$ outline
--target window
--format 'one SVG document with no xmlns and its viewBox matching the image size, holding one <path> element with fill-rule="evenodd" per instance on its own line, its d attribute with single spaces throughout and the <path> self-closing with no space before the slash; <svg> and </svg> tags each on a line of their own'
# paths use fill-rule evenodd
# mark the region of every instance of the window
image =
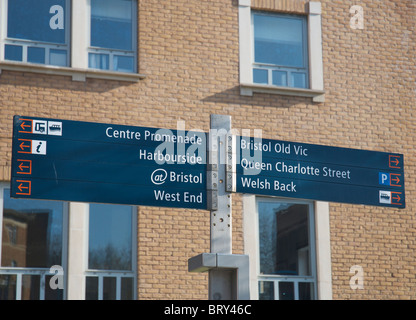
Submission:
<svg viewBox="0 0 416 320">
<path fill-rule="evenodd" d="M 314 236 L 314 218 L 312 205 L 308 203 L 302 203 L 264 199 L 259 199 L 257 203 L 258 217 L 259 251 L 259 264 L 258 285 L 259 299 L 274 300 L 309 300 L 316 299 L 316 286 Z"/>
<path fill-rule="evenodd" d="M 10 189 L 0 187 L 0 204 L 2 199 L 3 205 L 0 209 L 1 234 L 0 259 L 0 300 L 30 300 L 49 299 L 60 300 L 64 298 L 64 290 L 58 288 L 54 289 L 48 283 L 55 273 L 50 270 L 52 266 L 61 266 L 65 271 L 66 251 L 66 243 L 64 239 L 65 232 L 64 230 L 67 225 L 67 207 L 63 202 L 55 201 L 27 200 L 10 198 Z"/>
<path fill-rule="evenodd" d="M 126 72 L 135 72 L 135 42 L 136 32 L 134 14 L 135 10 L 135 1 L 129 0 L 91 0 L 90 40 L 89 61 L 89 67 L 93 68 Z"/>
<path fill-rule="evenodd" d="M 303 88 L 308 88 L 308 70 L 307 25 L 305 16 L 298 16 L 263 13 L 253 11 L 252 15 L 254 43 L 253 82 L 269 85 L 285 86 Z"/>
<path fill-rule="evenodd" d="M 24 300 L 103 299 L 132 300 L 136 299 L 136 254 L 137 239 L 136 232 L 137 208 L 129 206 L 98 204 L 76 203 L 10 198 L 10 190 L 7 184 L 0 182 L 0 300 Z M 51 285 L 51 279 L 56 286 L 56 266 L 62 266 L 63 290 Z M 50 268 L 55 266 L 55 270 Z"/>
<path fill-rule="evenodd" d="M 85 81 L 86 77 L 133 81 L 137 81 L 145 77 L 137 73 L 137 0 L 89 0 L 81 1 L 59 0 L 0 0 L 0 69 L 23 71 L 28 70 L 39 73 L 51 73 L 61 75 L 71 75 L 74 81 Z"/>
<path fill-rule="evenodd" d="M 4 59 L 7 60 L 58 66 L 69 66 L 69 61 L 69 0 L 44 0 L 40 1 L 30 0 L 9 0 L 7 3 L 7 33 L 4 42 Z"/>
<path fill-rule="evenodd" d="M 244 254 L 249 255 L 250 299 L 315 299 L 328 300 L 332 299 L 332 284 L 329 209 L 329 203 L 320 201 L 307 201 L 275 197 L 259 197 L 254 195 L 244 194 L 243 200 Z"/>
<path fill-rule="evenodd" d="M 133 228 L 135 227 L 133 210 L 137 208 L 129 206 L 101 204 L 90 204 L 89 215 L 89 237 L 88 260 L 88 268 L 86 282 L 86 299 L 91 300 L 132 300 L 135 296 L 135 281 L 134 256 L 135 240 Z"/>
<path fill-rule="evenodd" d="M 273 11 L 273 6 L 264 9 L 270 9 L 270 11 L 257 11 L 251 8 L 251 0 L 239 0 L 239 59 L 240 91 L 241 95 L 251 96 L 255 93 L 263 93 L 309 97 L 315 102 L 324 102 L 323 62 L 322 55 L 321 3 L 316 1 L 309 1 L 306 8 L 298 14 Z M 267 1 L 261 4 L 268 7 Z"/>
</svg>

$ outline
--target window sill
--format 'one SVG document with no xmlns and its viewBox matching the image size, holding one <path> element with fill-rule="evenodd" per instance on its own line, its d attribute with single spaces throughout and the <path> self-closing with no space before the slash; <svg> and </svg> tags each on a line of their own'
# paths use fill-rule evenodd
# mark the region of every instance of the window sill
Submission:
<svg viewBox="0 0 416 320">
<path fill-rule="evenodd" d="M 246 96 L 251 96 L 255 93 L 265 93 L 283 95 L 293 96 L 300 97 L 311 97 L 314 102 L 325 102 L 325 90 L 307 89 L 289 87 L 285 87 L 268 85 L 256 84 L 246 84 L 240 83 L 240 94 Z"/>
<path fill-rule="evenodd" d="M 140 80 L 145 78 L 146 76 L 142 74 L 118 72 L 101 70 L 88 69 L 84 69 L 65 67 L 61 67 L 45 65 L 25 63 L 8 61 L 0 61 L 0 75 L 2 70 L 15 71 L 27 72 L 45 74 L 68 76 L 71 76 L 73 81 L 86 81 L 86 78 L 90 78 L 112 80 L 132 82 L 137 82 Z"/>
</svg>

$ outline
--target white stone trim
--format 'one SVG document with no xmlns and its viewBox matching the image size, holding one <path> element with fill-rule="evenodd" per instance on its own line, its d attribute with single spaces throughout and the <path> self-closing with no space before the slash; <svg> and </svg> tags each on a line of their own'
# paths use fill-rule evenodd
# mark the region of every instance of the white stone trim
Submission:
<svg viewBox="0 0 416 320">
<path fill-rule="evenodd" d="M 240 83 L 252 83 L 252 53 L 251 20 L 251 15 L 250 0 L 240 0 L 239 3 L 239 54 L 240 76 Z"/>
<path fill-rule="evenodd" d="M 72 202 L 69 206 L 68 256 L 68 265 L 67 284 L 68 282 L 67 297 L 68 300 L 85 300 L 85 283 L 86 285 L 85 271 L 87 266 L 88 256 L 88 228 L 89 224 L 88 219 L 89 205 L 85 203 L 76 203 Z"/>
<path fill-rule="evenodd" d="M 321 9 L 321 2 L 309 2 L 308 30 L 309 58 L 309 60 L 310 90 L 324 90 L 323 69 L 322 44 L 322 40 Z"/>
<path fill-rule="evenodd" d="M 72 10 L 71 17 L 76 17 L 76 20 L 72 19 L 73 23 L 71 25 L 71 45 L 70 43 L 71 51 L 71 64 L 70 64 L 72 68 L 79 68 L 88 69 L 88 49 L 90 41 L 90 4 L 91 0 L 85 0 L 83 1 L 72 1 L 71 4 Z"/>
<path fill-rule="evenodd" d="M 258 280 L 257 276 L 258 272 L 257 250 L 258 238 L 258 221 L 256 213 L 257 211 L 256 204 L 256 200 L 254 195 L 247 194 L 243 194 L 242 198 L 243 206 L 243 230 L 244 238 L 243 236 L 244 246 L 244 254 L 249 255 L 249 277 L 250 299 L 254 300 L 258 300 Z"/>
<path fill-rule="evenodd" d="M 7 22 L 7 18 L 8 4 L 7 0 L 0 0 L 0 61 L 4 60 L 4 50 L 5 52 L 4 45 L 4 40 L 7 36 L 7 28 L 5 27 Z"/>
<path fill-rule="evenodd" d="M 111 80 L 135 82 L 145 78 L 145 75 L 141 74 L 133 73 L 127 73 L 94 69 L 89 69 L 65 67 L 59 67 L 47 65 L 25 63 L 9 61 L 0 61 L 0 75 L 2 72 L 2 70 L 17 71 L 33 73 L 57 75 L 66 76 L 71 76 L 73 81 L 84 81 L 88 78 L 104 79 Z"/>
<path fill-rule="evenodd" d="M 317 272 L 318 292 L 318 300 L 332 300 L 332 278 L 331 257 L 330 234 L 330 227 L 329 206 L 328 202 L 317 201 L 315 204 L 315 225 L 316 247 Z"/>
<path fill-rule="evenodd" d="M 324 102 L 324 97 L 325 91 L 323 90 L 306 89 L 300 88 L 287 87 L 268 85 L 257 84 L 247 83 L 240 83 L 240 95 L 251 96 L 255 93 L 269 93 L 274 94 L 294 96 L 303 97 L 311 97 L 314 102 Z"/>
</svg>

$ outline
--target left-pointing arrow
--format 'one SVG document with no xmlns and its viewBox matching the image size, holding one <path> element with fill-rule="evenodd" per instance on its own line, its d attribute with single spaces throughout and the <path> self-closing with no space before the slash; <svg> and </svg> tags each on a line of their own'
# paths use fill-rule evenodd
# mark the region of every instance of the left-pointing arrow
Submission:
<svg viewBox="0 0 416 320">
<path fill-rule="evenodd" d="M 19 143 L 20 142 L 19 146 L 18 153 L 31 153 L 31 140 L 25 139 L 18 139 Z"/>
<path fill-rule="evenodd" d="M 24 144 L 24 143 L 23 141 L 20 145 L 20 147 L 23 151 L 25 147 L 26 148 L 31 147 L 29 146 Z"/>
<path fill-rule="evenodd" d="M 32 168 L 32 161 L 30 160 L 22 159 L 18 159 L 18 164 L 17 168 L 20 169 L 15 173 L 20 174 L 31 174 Z"/>
<path fill-rule="evenodd" d="M 23 122 L 19 125 L 20 129 L 19 132 L 26 133 L 32 133 L 32 130 L 33 120 L 29 119 L 18 119 Z"/>
<path fill-rule="evenodd" d="M 18 183 L 17 188 L 20 192 L 16 192 L 16 194 L 21 195 L 30 195 L 31 193 L 31 181 L 23 180 L 16 180 L 16 183 Z"/>
<path fill-rule="evenodd" d="M 24 185 L 23 184 L 22 182 L 18 187 L 18 188 L 22 193 L 23 189 L 29 189 L 29 187 Z"/>
<path fill-rule="evenodd" d="M 24 123 L 23 121 L 22 124 L 20 126 L 24 131 L 27 126 L 28 128 L 32 126 L 30 125 L 26 125 L 25 121 Z"/>
</svg>

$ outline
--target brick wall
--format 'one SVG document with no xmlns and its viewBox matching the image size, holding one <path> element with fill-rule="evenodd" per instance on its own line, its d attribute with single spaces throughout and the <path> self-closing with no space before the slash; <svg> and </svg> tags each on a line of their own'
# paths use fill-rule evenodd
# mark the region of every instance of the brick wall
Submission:
<svg viewBox="0 0 416 320">
<path fill-rule="evenodd" d="M 415 29 L 416 3 L 412 0 L 369 0 L 358 2 L 346 0 L 322 0 L 322 20 L 325 103 L 312 103 L 311 98 L 258 94 L 248 97 L 239 95 L 238 44 L 238 9 L 236 0 L 214 0 L 208 1 L 184 0 L 168 1 L 148 0 L 139 2 L 139 71 L 147 77 L 137 83 L 88 79 L 84 82 L 73 82 L 70 77 L 3 70 L 0 76 L 0 180 L 7 181 L 10 177 L 12 118 L 14 114 L 155 127 L 175 128 L 178 120 L 186 120 L 186 129 L 199 128 L 208 131 L 210 114 L 231 114 L 233 128 L 262 129 L 265 138 L 403 153 L 405 162 L 406 196 L 407 207 L 403 210 L 330 203 L 330 213 L 333 299 L 416 299 L 416 219 L 416 191 L 415 172 L 416 146 Z M 138 221 L 138 299 L 207 299 L 207 275 L 187 273 L 187 259 L 195 255 L 209 250 L 209 213 L 205 211 L 140 207 Z M 242 211 L 241 196 L 233 195 L 233 253 L 243 253 Z M 296 12 L 303 10 L 305 1 L 271 1 L 251 0 L 257 8 Z M 358 3 L 364 7 L 364 30 L 351 30 L 349 7 Z M 351 290 L 349 268 L 358 264 L 364 268 L 364 290 Z"/>
<path fill-rule="evenodd" d="M 251 0 L 251 7 L 257 9 L 267 10 L 272 11 L 280 11 L 296 13 L 306 13 L 307 11 L 306 5 L 310 0 Z"/>
</svg>

